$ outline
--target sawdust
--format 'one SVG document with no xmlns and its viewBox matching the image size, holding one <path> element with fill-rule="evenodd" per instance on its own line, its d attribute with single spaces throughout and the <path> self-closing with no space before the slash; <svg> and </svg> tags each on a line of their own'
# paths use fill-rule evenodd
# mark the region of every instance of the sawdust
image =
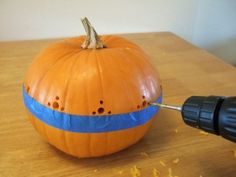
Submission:
<svg viewBox="0 0 236 177">
<path fill-rule="evenodd" d="M 121 175 L 123 174 L 125 170 L 123 169 L 113 169 L 114 173 Z"/>
<path fill-rule="evenodd" d="M 141 171 L 139 167 L 138 169 L 136 165 L 134 165 L 130 170 L 130 172 L 132 176 L 133 177 L 140 177 L 141 175 Z"/>
<path fill-rule="evenodd" d="M 162 161 L 160 159 L 159 163 L 164 167 L 166 167 L 166 164 Z"/>
<path fill-rule="evenodd" d="M 168 177 L 173 177 L 172 174 L 172 169 L 170 168 L 168 168 Z"/>
<path fill-rule="evenodd" d="M 203 131 L 198 132 L 202 135 L 210 135 L 208 134 L 210 133 Z"/>
<path fill-rule="evenodd" d="M 178 164 L 180 160 L 178 159 L 180 158 L 177 158 L 172 161 L 174 164 Z"/>
<path fill-rule="evenodd" d="M 155 168 L 154 167 L 152 171 L 153 177 L 160 177 L 160 172 Z"/>
<path fill-rule="evenodd" d="M 141 152 L 140 155 L 145 157 L 149 157 L 148 153 L 144 152 Z"/>
<path fill-rule="evenodd" d="M 233 150 L 233 154 L 236 159 L 236 150 Z"/>
</svg>

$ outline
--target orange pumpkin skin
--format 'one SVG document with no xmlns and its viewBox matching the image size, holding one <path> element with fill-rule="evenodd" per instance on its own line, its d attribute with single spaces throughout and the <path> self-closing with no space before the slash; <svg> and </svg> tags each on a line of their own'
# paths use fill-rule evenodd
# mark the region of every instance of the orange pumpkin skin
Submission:
<svg viewBox="0 0 236 177">
<path fill-rule="evenodd" d="M 66 153 L 80 158 L 95 157 L 103 156 L 117 152 L 130 146 L 135 143 L 142 138 L 149 128 L 155 118 L 152 119 L 143 125 L 128 129 L 108 132 L 100 133 L 77 133 L 66 131 L 62 131 L 58 129 L 48 125 L 39 120 L 30 113 L 28 112 L 29 119 L 37 131 L 44 139 L 57 148 Z"/>
<path fill-rule="evenodd" d="M 101 40 L 105 43 L 106 48 L 100 49 L 83 49 L 80 47 L 85 38 L 84 36 L 70 39 L 51 45 L 35 58 L 26 74 L 24 85 L 27 94 L 41 104 L 53 110 L 69 114 L 89 116 L 124 114 L 141 110 L 148 106 L 148 104 L 156 101 L 161 95 L 160 80 L 156 70 L 145 53 L 136 45 L 123 38 L 115 36 L 108 35 L 106 36 L 101 36 Z M 151 125 L 153 118 L 144 124 L 139 126 L 127 129 L 114 131 L 94 133 L 82 133 L 66 131 L 47 125 L 29 112 L 29 117 L 33 125 L 40 134 L 50 143 L 61 150 L 69 154 L 79 157 L 91 157 L 100 156 L 116 152 L 129 146 L 135 143 L 142 137 Z"/>
</svg>

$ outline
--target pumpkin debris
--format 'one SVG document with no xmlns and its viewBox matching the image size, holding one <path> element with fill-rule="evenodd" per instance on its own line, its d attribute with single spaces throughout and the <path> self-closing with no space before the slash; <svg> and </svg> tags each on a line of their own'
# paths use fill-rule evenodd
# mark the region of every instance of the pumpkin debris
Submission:
<svg viewBox="0 0 236 177">
<path fill-rule="evenodd" d="M 178 133 L 178 129 L 173 130 L 176 132 L 174 133 Z"/>
<path fill-rule="evenodd" d="M 123 174 L 124 170 L 120 169 L 114 169 L 114 171 L 113 169 L 114 173 L 121 175 Z"/>
<path fill-rule="evenodd" d="M 141 152 L 140 155 L 145 157 L 149 157 L 149 155 L 145 152 Z"/>
<path fill-rule="evenodd" d="M 96 173 L 97 171 L 98 173 L 98 169 L 97 169 L 92 170 Z"/>
<path fill-rule="evenodd" d="M 120 174 L 123 174 L 124 171 L 123 170 L 119 170 L 118 173 L 118 174 L 122 175 Z"/>
<path fill-rule="evenodd" d="M 138 169 L 136 165 L 134 165 L 130 170 L 131 173 L 133 177 L 140 177 L 141 176 L 141 172 L 139 168 Z"/>
<path fill-rule="evenodd" d="M 179 158 L 177 158 L 172 161 L 174 164 L 178 164 L 179 162 Z"/>
<path fill-rule="evenodd" d="M 124 170 L 115 168 L 114 170 L 113 168 L 114 173 L 121 175 L 124 173 Z"/>
<path fill-rule="evenodd" d="M 160 177 L 160 172 L 155 168 L 154 167 L 152 171 L 153 177 Z"/>
<path fill-rule="evenodd" d="M 203 135 L 208 135 L 210 133 L 203 131 L 198 132 Z"/>
<path fill-rule="evenodd" d="M 164 167 L 166 167 L 166 164 L 162 161 L 160 159 L 159 163 Z"/>
<path fill-rule="evenodd" d="M 236 159 L 236 150 L 233 150 L 234 156 Z"/>
<path fill-rule="evenodd" d="M 168 175 L 169 177 L 173 177 L 172 174 L 172 169 L 170 168 L 168 168 Z"/>
</svg>

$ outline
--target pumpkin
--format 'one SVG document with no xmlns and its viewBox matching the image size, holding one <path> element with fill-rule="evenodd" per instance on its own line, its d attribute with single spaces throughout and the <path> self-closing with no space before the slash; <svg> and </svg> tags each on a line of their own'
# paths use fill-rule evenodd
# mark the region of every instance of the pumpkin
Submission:
<svg viewBox="0 0 236 177">
<path fill-rule="evenodd" d="M 28 116 L 32 124 L 41 136 L 48 142 L 57 148 L 71 155 L 78 157 L 95 157 L 110 154 L 121 150 L 135 143 L 143 137 L 151 125 L 159 108 L 149 105 L 154 102 L 161 102 L 161 88 L 158 74 L 147 55 L 135 44 L 121 37 L 110 35 L 98 36 L 86 17 L 82 21 L 86 31 L 87 35 L 68 39 L 54 44 L 43 50 L 33 61 L 26 74 L 23 86 L 23 97 Z"/>
</svg>

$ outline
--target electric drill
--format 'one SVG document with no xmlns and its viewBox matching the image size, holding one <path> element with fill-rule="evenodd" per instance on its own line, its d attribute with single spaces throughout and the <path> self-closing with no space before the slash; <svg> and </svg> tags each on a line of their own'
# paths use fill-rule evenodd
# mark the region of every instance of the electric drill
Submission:
<svg viewBox="0 0 236 177">
<path fill-rule="evenodd" d="M 209 96 L 208 97 L 202 96 L 191 96 L 186 100 L 182 106 L 174 106 L 156 103 L 152 103 L 152 105 L 158 106 L 162 108 L 165 108 L 180 111 L 184 121 L 188 125 L 197 128 L 201 129 L 212 134 L 219 135 L 231 141 L 236 142 L 236 97 Z"/>
</svg>

